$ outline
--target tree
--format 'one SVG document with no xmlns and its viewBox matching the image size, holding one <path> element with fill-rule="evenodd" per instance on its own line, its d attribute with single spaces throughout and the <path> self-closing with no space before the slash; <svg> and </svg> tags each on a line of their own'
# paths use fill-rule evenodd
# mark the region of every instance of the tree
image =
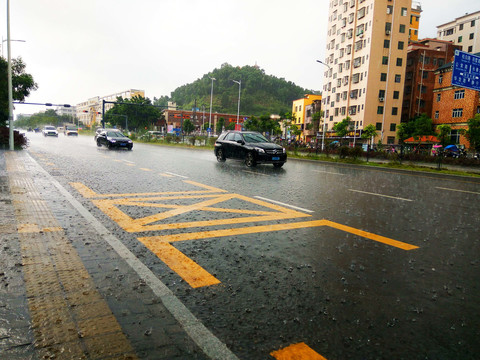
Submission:
<svg viewBox="0 0 480 360">
<path fill-rule="evenodd" d="M 182 128 L 183 133 L 190 134 L 195 128 L 195 126 L 191 120 L 187 118 L 183 121 Z"/>
<path fill-rule="evenodd" d="M 222 117 L 220 117 L 217 121 L 215 130 L 216 134 L 220 134 L 222 132 L 225 125 L 225 119 Z"/>
<path fill-rule="evenodd" d="M 124 99 L 121 97 L 117 97 L 118 104 L 114 104 L 114 106 L 105 113 L 105 119 L 112 125 L 114 126 L 125 127 L 125 116 L 128 116 L 128 127 L 132 129 L 138 129 L 149 128 L 163 118 L 160 110 L 153 106 L 150 99 L 139 96 L 135 96 L 130 99 Z M 116 115 L 123 115 L 121 116 L 114 116 Z"/>
<path fill-rule="evenodd" d="M 32 91 L 36 90 L 38 86 L 35 82 L 32 75 L 25 72 L 26 66 L 22 59 L 20 57 L 12 60 L 12 96 L 14 101 L 24 101 L 26 97 L 28 97 Z M 0 126 L 5 126 L 8 120 L 9 113 L 8 94 L 8 83 L 6 80 L 8 77 L 8 63 L 5 59 L 0 57 L 0 79 L 3 79 L 0 83 Z"/>
<path fill-rule="evenodd" d="M 450 134 L 451 136 L 451 130 L 452 130 L 451 126 L 446 124 L 442 124 L 442 125 L 437 126 L 438 131 L 439 129 L 439 133 L 437 136 L 440 141 L 441 145 L 444 147 L 447 145 L 449 145 L 451 141 Z"/>
<path fill-rule="evenodd" d="M 467 123 L 469 128 L 465 131 L 465 135 L 470 144 L 470 149 L 477 151 L 480 150 L 480 114 L 476 114 L 473 118 L 469 119 Z"/>
<path fill-rule="evenodd" d="M 373 146 L 374 138 L 378 136 L 378 134 L 376 128 L 373 124 L 369 124 L 363 129 L 361 137 L 364 139 L 371 140 L 371 144 L 369 145 Z"/>
<path fill-rule="evenodd" d="M 349 131 L 351 118 L 347 116 L 347 117 L 342 120 L 342 121 L 334 125 L 333 129 L 340 138 L 344 138 L 348 133 Z"/>
<path fill-rule="evenodd" d="M 406 138 L 407 139 L 411 137 L 418 138 L 425 135 L 436 135 L 433 124 L 432 119 L 425 114 L 423 114 L 406 123 L 401 123 L 397 128 L 397 136 L 402 144 Z"/>
</svg>

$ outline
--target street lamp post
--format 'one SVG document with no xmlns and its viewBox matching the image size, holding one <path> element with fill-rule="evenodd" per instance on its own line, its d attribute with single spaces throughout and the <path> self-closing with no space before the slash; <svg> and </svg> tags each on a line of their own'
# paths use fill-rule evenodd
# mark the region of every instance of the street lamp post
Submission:
<svg viewBox="0 0 480 360">
<path fill-rule="evenodd" d="M 10 2 L 11 1 L 7 0 L 7 38 L 8 60 L 8 93 L 9 115 L 9 147 L 10 151 L 14 151 L 14 142 L 13 121 L 13 100 L 12 77 L 12 69 L 11 58 L 10 35 Z"/>
<path fill-rule="evenodd" d="M 210 131 L 208 131 L 208 136 L 210 136 L 211 130 L 212 111 L 213 95 L 213 81 L 217 80 L 216 79 L 212 77 L 210 77 L 211 81 L 211 93 L 210 110 L 209 123 L 209 127 Z"/>
<path fill-rule="evenodd" d="M 239 115 L 240 105 L 241 89 L 241 80 L 237 81 L 235 80 L 231 80 L 234 82 L 238 84 L 239 86 L 238 104 L 237 113 L 237 126 L 239 123 Z"/>
<path fill-rule="evenodd" d="M 322 148 L 321 146 L 322 151 L 324 151 L 325 143 L 325 132 L 326 118 L 328 102 L 328 83 L 326 89 L 325 105 L 323 126 L 322 135 Z M 319 63 L 324 65 L 328 67 L 329 70 L 333 69 L 327 64 L 319 60 L 315 60 Z M 327 77 L 327 84 L 328 82 L 328 75 Z"/>
</svg>

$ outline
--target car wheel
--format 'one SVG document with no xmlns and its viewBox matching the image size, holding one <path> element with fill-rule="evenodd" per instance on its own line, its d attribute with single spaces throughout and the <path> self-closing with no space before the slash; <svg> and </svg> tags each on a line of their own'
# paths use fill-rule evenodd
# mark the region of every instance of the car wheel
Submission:
<svg viewBox="0 0 480 360">
<path fill-rule="evenodd" d="M 248 152 L 245 159 L 245 163 L 247 167 L 255 167 L 256 165 L 255 157 L 253 153 L 252 152 Z"/>
<path fill-rule="evenodd" d="M 221 148 L 217 150 L 217 161 L 220 162 L 225 162 L 226 159 L 224 154 L 223 149 L 221 149 Z"/>
<path fill-rule="evenodd" d="M 107 146 L 108 149 L 111 150 L 113 148 L 111 143 L 108 143 Z"/>
<path fill-rule="evenodd" d="M 98 147 L 101 147 L 101 144 L 97 139 L 96 143 Z"/>
<path fill-rule="evenodd" d="M 285 164 L 283 163 L 275 163 L 272 165 L 276 168 L 280 168 Z"/>
</svg>

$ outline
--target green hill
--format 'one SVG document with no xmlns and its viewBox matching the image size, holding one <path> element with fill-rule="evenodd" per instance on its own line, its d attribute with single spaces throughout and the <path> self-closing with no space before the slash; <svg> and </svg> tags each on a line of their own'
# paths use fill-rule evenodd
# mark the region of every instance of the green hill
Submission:
<svg viewBox="0 0 480 360">
<path fill-rule="evenodd" d="M 291 111 L 292 101 L 302 97 L 307 93 L 312 93 L 312 90 L 307 90 L 281 78 L 265 74 L 264 70 L 255 66 L 233 67 L 225 62 L 220 69 L 216 69 L 193 82 L 182 86 L 174 90 L 170 97 L 164 96 L 159 99 L 154 99 L 155 105 L 166 105 L 167 101 L 175 101 L 180 109 L 193 109 L 196 100 L 197 107 L 201 110 L 203 105 L 208 112 L 210 105 L 211 83 L 210 77 L 215 78 L 213 89 L 213 104 L 212 108 L 214 112 L 237 114 L 239 85 L 231 80 L 241 81 L 241 98 L 240 113 L 244 115 L 283 114 Z"/>
</svg>

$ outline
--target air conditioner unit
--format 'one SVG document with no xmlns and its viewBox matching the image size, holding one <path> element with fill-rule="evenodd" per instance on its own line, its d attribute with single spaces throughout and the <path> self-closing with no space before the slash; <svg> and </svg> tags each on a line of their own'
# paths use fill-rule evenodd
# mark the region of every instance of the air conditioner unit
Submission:
<svg viewBox="0 0 480 360">
<path fill-rule="evenodd" d="M 386 35 L 390 35 L 391 33 L 391 31 L 389 30 L 387 30 L 385 31 Z"/>
<path fill-rule="evenodd" d="M 380 102 L 384 102 L 384 98 L 382 97 L 380 97 L 379 100 Z"/>
<path fill-rule="evenodd" d="M 390 8 L 387 8 L 387 14 L 390 14 L 391 12 Z"/>
</svg>

